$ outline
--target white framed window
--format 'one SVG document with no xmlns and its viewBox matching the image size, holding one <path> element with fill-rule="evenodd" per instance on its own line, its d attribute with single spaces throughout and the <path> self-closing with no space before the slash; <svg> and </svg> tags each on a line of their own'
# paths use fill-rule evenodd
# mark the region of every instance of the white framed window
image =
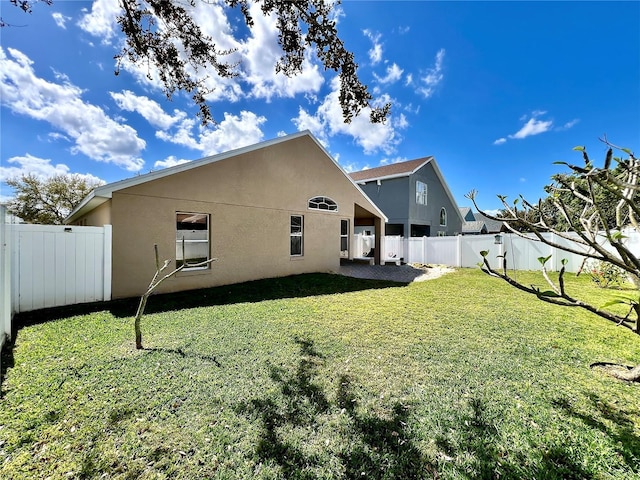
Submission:
<svg viewBox="0 0 640 480">
<path fill-rule="evenodd" d="M 291 215 L 290 220 L 290 256 L 303 256 L 303 238 L 304 220 L 304 216 L 300 215 Z"/>
<path fill-rule="evenodd" d="M 328 197 L 320 196 L 316 196 L 318 197 L 311 198 L 308 203 L 308 208 L 313 209 L 329 211 L 338 211 L 338 206 L 336 202 Z"/>
<path fill-rule="evenodd" d="M 423 182 L 419 181 L 416 181 L 416 203 L 419 204 L 423 205 L 427 205 L 427 184 Z"/>
<path fill-rule="evenodd" d="M 444 237 L 446 236 L 446 232 L 444 231 L 438 231 L 437 236 L 440 237 Z"/>
<path fill-rule="evenodd" d="M 440 211 L 440 218 L 439 225 L 442 226 L 446 226 L 447 224 L 447 213 L 445 208 L 443 206 Z"/>
<path fill-rule="evenodd" d="M 349 254 L 349 220 L 345 219 L 341 220 L 340 245 L 340 256 L 344 258 L 348 258 Z"/>
<path fill-rule="evenodd" d="M 186 263 L 191 264 L 201 263 L 208 260 L 210 251 L 209 241 L 210 237 L 209 232 L 209 214 L 189 212 L 176 212 L 176 267 L 179 267 Z M 189 270 L 208 269 L 208 265 L 196 267 L 185 267 L 182 271 Z"/>
</svg>

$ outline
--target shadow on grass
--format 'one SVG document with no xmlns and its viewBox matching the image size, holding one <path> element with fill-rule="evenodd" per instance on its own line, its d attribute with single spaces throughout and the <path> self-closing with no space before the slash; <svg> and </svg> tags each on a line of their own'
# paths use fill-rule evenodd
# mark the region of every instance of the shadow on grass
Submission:
<svg viewBox="0 0 640 480">
<path fill-rule="evenodd" d="M 466 406 L 460 413 L 455 425 L 450 426 L 449 433 L 435 436 L 435 441 L 444 462 L 439 463 L 444 470 L 453 471 L 465 478 L 493 479 L 498 478 L 518 479 L 523 478 L 537 478 L 565 480 L 593 478 L 594 475 L 584 469 L 580 458 L 576 458 L 575 451 L 570 445 L 564 445 L 561 438 L 553 441 L 557 443 L 547 445 L 531 446 L 527 454 L 511 451 L 500 435 L 496 424 L 500 420 L 492 420 L 486 412 L 487 408 L 482 400 L 471 397 Z M 455 459 L 467 459 L 467 462 L 460 462 Z"/>
<path fill-rule="evenodd" d="M 222 366 L 214 355 L 204 355 L 189 351 L 185 351 L 181 348 L 175 349 L 155 347 L 156 348 L 143 348 L 143 351 L 148 352 L 164 353 L 172 355 L 176 355 L 182 358 L 197 358 L 197 359 L 215 364 L 218 368 Z"/>
<path fill-rule="evenodd" d="M 252 281 L 243 283 L 186 291 L 152 295 L 149 300 L 144 313 L 154 313 L 193 308 L 240 303 L 251 303 L 272 300 L 344 293 L 372 289 L 406 286 L 408 284 L 389 281 L 354 278 L 335 274 L 312 273 Z M 117 317 L 130 317 L 135 315 L 139 301 L 139 297 L 51 308 L 17 314 L 13 322 L 13 339 L 22 327 L 79 315 L 84 315 L 107 310 Z"/>
<path fill-rule="evenodd" d="M 554 404 L 570 416 L 580 420 L 586 425 L 603 433 L 613 440 L 617 452 L 634 473 L 640 474 L 640 437 L 636 433 L 636 428 L 633 419 L 638 417 L 638 413 L 625 411 L 620 406 L 603 399 L 592 393 L 587 396 L 593 407 L 592 410 L 598 412 L 599 415 L 581 412 L 574 408 L 570 401 L 564 398 L 557 399 Z"/>
<path fill-rule="evenodd" d="M 579 446 L 567 444 L 562 438 L 521 451 L 510 448 L 508 441 L 500 435 L 500 418 L 492 418 L 483 400 L 471 397 L 455 415 L 440 420 L 439 433 L 420 431 L 421 423 L 411 402 L 396 401 L 387 407 L 369 409 L 359 406 L 356 394 L 358 387 L 349 375 L 339 376 L 334 396 L 330 395 L 314 379 L 324 360 L 310 339 L 294 339 L 300 347 L 298 364 L 289 368 L 268 364 L 270 378 L 277 388 L 251 400 L 237 404 L 234 411 L 258 424 L 258 436 L 254 453 L 256 462 L 277 470 L 276 476 L 289 479 L 308 480 L 319 478 L 374 479 L 469 478 L 485 479 L 506 478 L 587 479 L 597 477 L 597 472 L 586 470 Z M 626 445 L 621 452 L 633 472 L 639 467 L 631 464 L 638 456 L 638 439 L 633 434 L 633 425 L 626 413 L 620 417 L 610 415 L 622 429 L 616 433 L 606 429 L 599 421 L 587 418 L 615 440 Z M 431 445 L 427 451 L 420 448 L 427 443 Z"/>
<path fill-rule="evenodd" d="M 309 339 L 294 339 L 300 348 L 300 359 L 296 367 L 291 371 L 280 366 L 268 365 L 270 377 L 278 387 L 278 392 L 236 405 L 236 412 L 259 422 L 261 427 L 255 453 L 259 461 L 279 468 L 283 478 L 306 480 L 333 476 L 320 471 L 335 463 L 326 456 L 340 460 L 340 467 L 332 473 L 336 478 L 411 479 L 432 478 L 436 472 L 435 467 L 427 462 L 417 447 L 409 430 L 410 422 L 410 406 L 399 403 L 394 404 L 388 417 L 365 413 L 360 413 L 350 378 L 344 375 L 339 378 L 335 401 L 331 402 L 328 396 L 314 380 L 316 369 L 323 363 L 323 358 Z M 323 422 L 320 416 L 326 416 L 325 421 L 329 421 L 329 416 L 338 416 L 342 426 L 336 434 L 341 435 L 337 442 L 334 438 L 326 438 L 322 447 L 316 449 L 317 453 L 310 453 L 302 447 L 305 443 L 313 444 L 316 431 Z M 296 436 L 296 432 L 306 436 L 301 443 Z"/>
<path fill-rule="evenodd" d="M 372 289 L 406 286 L 406 283 L 356 278 L 334 274 L 313 273 L 259 280 L 237 284 L 171 293 L 151 295 L 145 310 L 146 314 L 210 306 L 240 303 L 251 303 L 272 300 L 344 293 Z M 4 380 L 6 371 L 13 366 L 13 345 L 21 328 L 75 316 L 84 315 L 102 311 L 107 311 L 119 318 L 134 317 L 139 303 L 139 297 L 135 297 L 104 302 L 96 302 L 44 309 L 19 313 L 13 318 L 11 342 L 6 342 L 2 350 L 2 361 L 0 376 L 0 386 Z M 4 393 L 0 387 L 0 399 Z"/>
</svg>

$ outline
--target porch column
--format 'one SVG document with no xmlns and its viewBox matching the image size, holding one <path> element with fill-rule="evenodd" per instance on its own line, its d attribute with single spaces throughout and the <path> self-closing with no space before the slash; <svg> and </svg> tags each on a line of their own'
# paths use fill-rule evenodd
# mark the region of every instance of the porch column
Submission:
<svg viewBox="0 0 640 480">
<path fill-rule="evenodd" d="M 383 252 L 384 244 L 385 228 L 385 224 L 380 217 L 374 217 L 375 237 L 375 248 L 374 263 L 380 265 L 384 265 L 384 256 Z"/>
</svg>

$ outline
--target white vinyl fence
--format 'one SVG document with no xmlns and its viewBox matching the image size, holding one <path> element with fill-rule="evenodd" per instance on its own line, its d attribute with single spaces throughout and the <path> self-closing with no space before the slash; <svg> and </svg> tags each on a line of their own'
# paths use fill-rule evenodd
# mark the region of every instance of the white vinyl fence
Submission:
<svg viewBox="0 0 640 480">
<path fill-rule="evenodd" d="M 524 238 L 514 234 L 500 234 L 502 244 L 496 244 L 495 235 L 473 235 L 441 237 L 417 237 L 407 238 L 392 236 L 385 237 L 383 244 L 383 261 L 388 262 L 400 259 L 406 263 L 440 264 L 456 267 L 476 267 L 482 260 L 481 251 L 489 251 L 487 258 L 492 268 L 500 268 L 502 265 L 500 256 L 506 254 L 507 268 L 518 270 L 536 270 L 540 268 L 539 257 L 552 256 L 546 265 L 549 271 L 560 271 L 563 259 L 567 262 L 565 267 L 568 272 L 577 272 L 583 262 L 584 256 L 569 253 L 542 243 L 534 237 Z M 354 238 L 354 258 L 362 251 L 367 251 L 375 242 L 375 237 L 356 234 Z M 625 232 L 627 245 L 634 254 L 640 257 L 640 234 L 636 232 Z M 559 245 L 570 246 L 576 249 L 580 249 L 579 245 L 552 234 L 544 234 L 545 238 Z"/>
<path fill-rule="evenodd" d="M 10 238 L 11 247 L 12 291 L 12 312 L 15 313 L 51 307 L 107 300 L 111 299 L 111 226 L 93 227 L 39 225 L 15 224 L 17 225 L 4 225 Z"/>
<path fill-rule="evenodd" d="M 11 260 L 9 238 L 6 230 L 6 211 L 5 206 L 0 205 L 0 351 L 6 339 L 11 337 L 12 327 L 11 320 L 12 320 L 11 297 Z"/>
</svg>

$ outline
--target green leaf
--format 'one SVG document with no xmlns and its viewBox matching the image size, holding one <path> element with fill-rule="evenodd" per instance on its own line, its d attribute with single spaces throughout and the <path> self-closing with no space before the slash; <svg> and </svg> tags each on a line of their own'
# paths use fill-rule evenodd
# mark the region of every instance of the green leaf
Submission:
<svg viewBox="0 0 640 480">
<path fill-rule="evenodd" d="M 623 304 L 629 304 L 634 303 L 632 300 L 624 297 L 618 297 L 607 302 L 598 307 L 599 308 L 604 308 L 616 305 Z"/>
<path fill-rule="evenodd" d="M 548 291 L 540 292 L 538 294 L 539 296 L 552 297 L 561 297 L 557 293 L 551 290 L 546 290 Z"/>
<path fill-rule="evenodd" d="M 630 149 L 626 148 L 622 148 L 620 149 L 629 155 L 632 155 L 632 151 Z"/>
<path fill-rule="evenodd" d="M 538 261 L 544 266 L 547 261 L 551 258 L 551 255 L 550 255 L 546 257 L 538 257 Z"/>
<path fill-rule="evenodd" d="M 568 259 L 564 258 L 561 260 L 561 264 L 564 265 L 562 266 L 567 265 L 568 261 Z"/>
<path fill-rule="evenodd" d="M 628 237 L 624 235 L 621 231 L 615 231 L 617 232 L 613 232 L 612 235 L 611 235 L 614 240 L 618 241 Z"/>
<path fill-rule="evenodd" d="M 486 257 L 488 255 L 489 251 L 487 250 L 484 250 L 480 251 L 480 253 L 482 257 Z"/>
<path fill-rule="evenodd" d="M 577 146 L 572 148 L 574 149 L 572 150 L 577 151 L 584 151 L 585 149 L 585 147 L 583 146 Z"/>
<path fill-rule="evenodd" d="M 484 266 L 484 263 L 480 262 L 479 261 L 476 265 L 481 268 L 485 267 Z"/>
</svg>

